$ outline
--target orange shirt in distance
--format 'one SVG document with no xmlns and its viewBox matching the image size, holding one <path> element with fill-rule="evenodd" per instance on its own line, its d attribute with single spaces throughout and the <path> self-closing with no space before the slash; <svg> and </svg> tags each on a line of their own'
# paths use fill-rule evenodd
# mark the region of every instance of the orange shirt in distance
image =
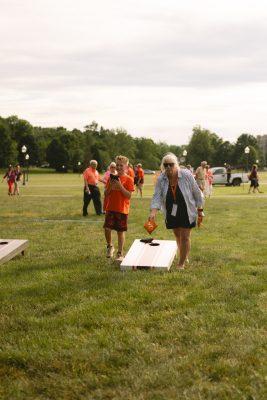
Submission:
<svg viewBox="0 0 267 400">
<path fill-rule="evenodd" d="M 144 170 L 142 168 L 138 168 L 137 173 L 137 175 L 140 180 L 139 184 L 140 182 L 141 184 L 144 183 Z"/>
<path fill-rule="evenodd" d="M 126 198 L 122 193 L 121 191 L 113 189 L 109 194 L 107 197 L 107 202 L 106 211 L 111 211 L 118 212 L 124 214 L 129 214 L 130 203 L 130 199 Z M 121 182 L 125 189 L 131 192 L 134 192 L 134 184 L 133 180 L 130 176 L 126 175 L 123 175 L 119 177 L 120 182 Z M 106 186 L 107 187 L 110 179 L 108 179 Z"/>
<path fill-rule="evenodd" d="M 131 177 L 133 180 L 135 175 L 133 169 L 130 167 L 128 167 L 127 175 Z"/>
<path fill-rule="evenodd" d="M 100 178 L 99 174 L 97 170 L 90 167 L 89 167 L 84 171 L 83 176 L 84 178 L 90 186 L 91 185 L 96 186 Z"/>
</svg>

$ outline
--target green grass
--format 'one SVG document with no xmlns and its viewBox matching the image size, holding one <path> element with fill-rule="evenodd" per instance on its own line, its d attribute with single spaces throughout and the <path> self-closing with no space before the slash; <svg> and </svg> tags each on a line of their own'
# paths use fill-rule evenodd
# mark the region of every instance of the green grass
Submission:
<svg viewBox="0 0 267 400">
<path fill-rule="evenodd" d="M 192 234 L 191 268 L 183 272 L 177 272 L 173 267 L 169 273 L 155 273 L 147 271 L 121 272 L 116 264 L 105 259 L 105 244 L 102 227 L 104 218 L 95 216 L 90 204 L 88 223 L 81 217 L 82 199 L 82 178 L 77 174 L 43 174 L 30 174 L 28 184 L 21 188 L 21 197 L 8 198 L 6 183 L 0 186 L 0 238 L 29 239 L 29 247 L 24 257 L 19 256 L 0 266 L 0 398 L 10 400 L 27 399 L 100 399 L 154 400 L 169 399 L 259 400 L 267 398 L 267 335 L 267 282 L 266 259 L 267 186 L 263 173 L 261 187 L 266 194 L 247 195 L 248 184 L 238 188 L 214 187 L 214 197 L 206 200 L 204 225 Z M 143 200 L 133 194 L 126 244 L 127 251 L 134 239 L 146 236 L 143 226 L 149 212 L 150 197 L 153 191 L 152 178 L 148 176 Z M 152 237 L 159 239 L 173 239 L 172 232 L 165 230 L 163 218 L 159 215 L 159 225 Z M 82 222 L 43 222 L 44 219 L 59 220 L 76 220 Z"/>
</svg>

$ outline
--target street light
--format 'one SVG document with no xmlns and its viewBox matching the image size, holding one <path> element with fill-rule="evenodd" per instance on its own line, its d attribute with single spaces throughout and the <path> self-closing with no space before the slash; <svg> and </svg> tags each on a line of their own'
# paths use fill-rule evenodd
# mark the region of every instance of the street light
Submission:
<svg viewBox="0 0 267 400">
<path fill-rule="evenodd" d="M 250 149 L 247 145 L 244 150 L 244 152 L 246 155 L 246 170 L 248 173 L 248 158 L 250 151 Z"/>
<path fill-rule="evenodd" d="M 21 149 L 21 150 L 23 154 L 23 185 L 25 185 L 25 154 L 27 150 L 27 148 L 24 144 Z"/>
<path fill-rule="evenodd" d="M 28 173 L 29 167 L 29 157 L 30 159 L 29 154 L 26 154 L 25 158 L 27 162 L 27 177 L 26 181 L 28 182 L 28 178 L 29 172 Z"/>
<path fill-rule="evenodd" d="M 181 159 L 182 163 L 183 161 L 185 165 L 186 163 L 186 161 L 187 151 L 185 150 L 184 149 L 182 154 L 183 156 Z"/>
</svg>

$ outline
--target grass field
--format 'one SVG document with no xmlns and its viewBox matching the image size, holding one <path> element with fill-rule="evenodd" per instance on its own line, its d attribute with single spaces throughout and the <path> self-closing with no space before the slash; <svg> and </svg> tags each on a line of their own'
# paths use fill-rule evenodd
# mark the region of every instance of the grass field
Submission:
<svg viewBox="0 0 267 400">
<path fill-rule="evenodd" d="M 88 219 L 81 216 L 82 200 L 82 178 L 73 174 L 30 174 L 27 186 L 21 186 L 21 197 L 8 197 L 6 182 L 0 186 L 0 238 L 29 239 L 29 247 L 24 257 L 20 256 L 0 266 L 0 325 L 0 400 L 37 399 L 74 400 L 78 399 L 151 400 L 171 399 L 264 400 L 267 396 L 267 259 L 266 233 L 267 211 L 267 176 L 261 173 L 263 194 L 247 194 L 248 185 L 237 187 L 215 187 L 213 197 L 206 200 L 204 225 L 199 229 L 193 230 L 190 268 L 182 272 L 171 269 L 169 273 L 142 271 L 120 272 L 118 265 L 105 259 L 105 244 L 102 226 L 104 217 L 95 215 L 90 203 Z M 153 186 L 151 177 L 147 177 L 143 200 L 133 194 L 126 244 L 126 251 L 135 238 L 147 237 L 143 225 L 148 215 Z M 159 239 L 173 239 L 172 232 L 165 230 L 163 218 L 159 215 L 159 225 L 152 237 Z"/>
</svg>

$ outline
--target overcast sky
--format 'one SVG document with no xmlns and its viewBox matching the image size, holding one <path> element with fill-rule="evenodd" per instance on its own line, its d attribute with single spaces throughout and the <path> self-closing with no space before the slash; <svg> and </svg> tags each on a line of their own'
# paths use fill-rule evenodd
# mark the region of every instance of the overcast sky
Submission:
<svg viewBox="0 0 267 400">
<path fill-rule="evenodd" d="M 50 127 L 63 126 L 69 129 L 81 129 L 94 120 L 106 128 L 125 128 L 133 137 L 144 136 L 171 144 L 187 144 L 194 126 L 199 125 L 232 142 L 242 133 L 267 134 L 267 23 L 267 1 L 261 0 L 71 0 L 0 0 L 0 114 L 3 118 L 14 114 L 36 126 Z"/>
</svg>

